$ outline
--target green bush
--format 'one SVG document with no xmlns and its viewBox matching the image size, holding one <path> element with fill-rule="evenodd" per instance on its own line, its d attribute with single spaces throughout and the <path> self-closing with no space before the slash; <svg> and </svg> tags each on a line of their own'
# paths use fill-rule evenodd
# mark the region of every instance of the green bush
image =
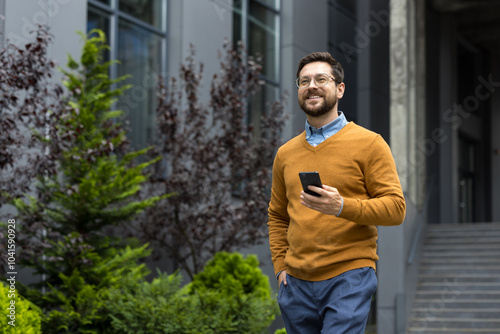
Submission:
<svg viewBox="0 0 500 334">
<path fill-rule="evenodd" d="M 195 275 L 190 287 L 191 290 L 200 292 L 209 289 L 228 293 L 229 294 L 241 294 L 250 295 L 264 299 L 270 298 L 271 290 L 267 276 L 263 275 L 260 269 L 258 260 L 255 255 L 250 255 L 245 258 L 239 253 L 218 252 L 214 257 L 204 268 L 199 274 Z"/>
<path fill-rule="evenodd" d="M 2 322 L 2 326 L 0 326 L 0 334 L 37 334 L 41 333 L 41 317 L 38 309 L 30 302 L 19 295 L 17 290 L 14 292 L 2 283 L 0 283 L 0 318 Z M 10 301 L 15 300 L 14 308 L 15 306 L 15 317 L 9 317 L 10 313 L 9 307 L 12 307 Z M 15 297 L 10 295 L 14 293 Z"/>
<path fill-rule="evenodd" d="M 144 264 L 138 264 L 139 260 L 151 254 L 146 245 L 138 248 L 127 247 L 121 250 L 108 249 L 109 255 L 103 258 L 94 251 L 87 248 L 77 237 L 70 240 L 53 245 L 62 252 L 53 256 L 63 257 L 76 262 L 89 261 L 85 263 L 81 263 L 78 268 L 73 269 L 70 273 L 60 273 L 59 278 L 63 282 L 56 287 L 49 286 L 45 294 L 36 289 L 28 289 L 26 297 L 35 302 L 46 311 L 42 319 L 42 325 L 43 333 L 88 333 L 100 334 L 109 333 L 111 319 L 105 311 L 109 299 L 108 294 L 109 289 L 121 287 L 127 281 L 142 281 L 149 272 Z M 62 247 L 68 244 L 74 244 L 74 248 L 68 249 Z"/>
<path fill-rule="evenodd" d="M 276 330 L 274 334 L 286 334 L 286 330 L 287 329 L 284 328 Z"/>
<path fill-rule="evenodd" d="M 159 276 L 150 283 L 145 281 L 129 280 L 122 280 L 122 287 L 117 287 L 109 291 L 109 301 L 107 305 L 107 312 L 110 316 L 112 320 L 112 333 L 132 333 L 137 334 L 160 333 L 185 333 L 181 330 L 183 321 L 182 318 L 186 313 L 192 312 L 192 309 L 188 307 L 190 301 L 182 299 L 179 293 L 181 282 L 181 277 L 176 275 L 167 275 L 159 272 Z"/>
<path fill-rule="evenodd" d="M 114 333 L 120 334 L 175 333 L 195 334 L 230 333 L 263 333 L 271 323 L 278 311 L 276 303 L 271 293 L 267 277 L 261 273 L 255 255 L 245 259 L 239 254 L 218 253 L 200 274 L 196 275 L 194 281 L 181 289 L 181 276 L 161 274 L 150 283 L 128 280 L 121 288 L 113 289 L 109 292 L 109 302 L 106 310 L 111 316 Z"/>
<path fill-rule="evenodd" d="M 210 319 L 216 319 L 218 323 L 224 324 L 227 333 L 262 333 L 274 319 L 278 311 L 276 301 L 271 296 L 271 290 L 268 278 L 260 271 L 258 260 L 254 254 L 245 258 L 239 253 L 218 252 L 210 262 L 208 262 L 203 271 L 196 275 L 191 283 L 187 288 L 190 294 L 196 296 L 199 300 L 202 315 L 206 315 Z M 212 327 L 214 332 L 218 332 L 218 327 Z"/>
</svg>

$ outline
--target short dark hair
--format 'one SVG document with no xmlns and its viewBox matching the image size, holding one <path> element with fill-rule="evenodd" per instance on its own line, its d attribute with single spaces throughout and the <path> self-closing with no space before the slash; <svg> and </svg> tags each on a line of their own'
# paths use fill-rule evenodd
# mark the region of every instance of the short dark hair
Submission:
<svg viewBox="0 0 500 334">
<path fill-rule="evenodd" d="M 296 76 L 298 79 L 300 72 L 304 66 L 310 63 L 317 62 L 323 62 L 328 63 L 331 67 L 332 71 L 332 75 L 334 76 L 336 82 L 339 83 L 343 82 L 344 78 L 344 73 L 343 69 L 341 65 L 338 61 L 333 58 L 329 52 L 315 52 L 307 55 L 300 60 Z"/>
</svg>

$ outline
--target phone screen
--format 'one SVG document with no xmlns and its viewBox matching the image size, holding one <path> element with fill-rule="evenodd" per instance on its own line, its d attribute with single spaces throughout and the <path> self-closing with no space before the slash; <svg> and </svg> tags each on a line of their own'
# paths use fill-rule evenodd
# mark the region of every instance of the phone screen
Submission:
<svg viewBox="0 0 500 334">
<path fill-rule="evenodd" d="M 304 192 L 314 196 L 321 197 L 319 194 L 308 189 L 308 186 L 311 185 L 316 186 L 321 188 L 322 187 L 322 183 L 318 172 L 300 172 L 299 175 Z"/>
</svg>

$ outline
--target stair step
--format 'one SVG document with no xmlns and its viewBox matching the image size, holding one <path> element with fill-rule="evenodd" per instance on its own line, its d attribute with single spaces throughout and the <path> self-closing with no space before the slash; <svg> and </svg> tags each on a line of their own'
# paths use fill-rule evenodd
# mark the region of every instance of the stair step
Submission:
<svg viewBox="0 0 500 334">
<path fill-rule="evenodd" d="M 474 271 L 479 269 L 495 271 L 500 269 L 500 264 L 496 263 L 491 263 L 487 264 L 483 263 L 469 263 L 462 265 L 449 265 L 437 264 L 425 265 L 420 268 L 423 270 L 443 270 L 447 271 L 458 270 L 464 270 Z"/>
<path fill-rule="evenodd" d="M 473 252 L 469 251 L 457 251 L 447 252 L 439 251 L 441 252 L 433 251 L 425 251 L 422 253 L 424 257 L 443 258 L 451 257 L 456 258 L 463 258 L 461 257 L 472 258 L 495 257 L 496 259 L 500 255 L 500 251 L 480 250 L 482 251 L 477 251 Z"/>
<path fill-rule="evenodd" d="M 493 250 L 495 251 L 500 250 L 500 243 L 492 244 L 483 244 L 478 242 L 477 244 L 468 244 L 462 245 L 464 244 L 454 245 L 441 244 L 433 245 L 424 245 L 424 251 L 429 250 L 442 250 L 451 251 L 455 250 L 459 251 L 470 250 Z"/>
<path fill-rule="evenodd" d="M 483 263 L 488 264 L 492 263 L 493 264 L 497 264 L 499 263 L 498 258 L 492 258 L 494 257 L 490 258 L 454 258 L 448 259 L 442 258 L 444 259 L 436 258 L 426 258 L 422 259 L 421 263 L 426 264 L 444 264 L 444 265 L 453 263 L 454 264 L 467 264 L 474 263 L 472 264 Z"/>
<path fill-rule="evenodd" d="M 459 334 L 466 333 L 474 333 L 489 334 L 493 334 L 500 333 L 500 329 L 475 329 L 453 328 L 434 328 L 428 327 L 422 328 L 418 327 L 416 328 L 410 327 L 407 334 L 421 334 L 419 333 L 427 334 L 431 334 L 452 333 Z"/>
<path fill-rule="evenodd" d="M 486 299 L 490 298 L 499 299 L 500 295 L 500 291 L 484 290 L 467 290 L 455 288 L 450 288 L 445 290 L 421 290 L 416 293 L 417 298 L 449 298 L 453 295 L 461 299 L 479 299 L 483 298 Z"/>
<path fill-rule="evenodd" d="M 483 273 L 430 273 L 426 274 L 419 274 L 419 279 L 426 280 L 439 280 L 447 279 L 452 282 L 456 278 L 457 281 L 464 282 L 475 282 L 476 279 L 479 282 L 500 282 L 500 278 L 497 274 Z"/>
<path fill-rule="evenodd" d="M 479 237 L 484 236 L 484 231 L 479 230 L 469 231 L 455 230 L 457 231 L 451 230 L 447 231 L 445 230 L 439 231 L 435 231 L 429 230 L 426 235 L 428 239 L 437 238 L 444 238 L 460 236 L 467 236 L 465 237 L 475 236 Z M 488 231 L 488 237 L 496 236 L 500 236 L 500 229 L 496 230 L 494 230 Z"/>
<path fill-rule="evenodd" d="M 406 332 L 410 334 L 467 333 L 500 333 L 500 223 L 481 223 L 477 224 L 434 225 L 427 228 L 417 282 L 417 288 Z"/>
<path fill-rule="evenodd" d="M 428 225 L 427 228 L 429 232 L 436 231 L 456 231 L 454 232 L 463 231 L 474 231 L 485 230 L 489 231 L 500 230 L 500 223 L 474 223 L 472 224 L 446 224 L 432 225 Z"/>
<path fill-rule="evenodd" d="M 424 317 L 427 319 L 433 319 L 437 317 L 458 318 L 464 318 L 487 319 L 498 319 L 498 315 L 500 314 L 500 309 L 492 308 L 459 308 L 459 307 L 452 309 L 447 308 L 440 309 L 436 312 L 437 309 L 428 307 L 417 307 L 412 309 L 412 314 L 409 316 L 412 318 L 420 318 Z"/>
<path fill-rule="evenodd" d="M 411 318 L 409 321 L 409 327 L 423 327 L 424 323 L 427 326 L 436 328 L 447 328 L 454 327 L 474 329 L 500 329 L 500 319 L 487 319 L 465 318 L 436 318 L 425 317 L 421 318 Z"/>
<path fill-rule="evenodd" d="M 414 307 L 428 307 L 430 310 L 435 309 L 437 310 L 448 309 L 452 310 L 456 308 L 474 308 L 478 309 L 491 308 L 500 308 L 500 301 L 497 297 L 495 298 L 481 298 L 481 296 L 469 296 L 469 298 L 465 296 L 455 294 L 450 292 L 442 297 L 440 296 L 437 297 L 433 296 L 417 296 L 414 300 Z"/>
<path fill-rule="evenodd" d="M 441 289 L 445 288 L 472 289 L 474 288 L 479 289 L 489 289 L 493 288 L 500 289 L 500 282 L 474 282 L 474 286 L 467 282 L 460 282 L 456 281 L 452 282 L 445 282 L 440 281 L 436 282 L 421 282 L 417 283 L 418 286 L 424 288 L 437 288 Z"/>
<path fill-rule="evenodd" d="M 498 244 L 500 241 L 500 237 L 494 238 L 467 237 L 461 237 L 453 238 L 447 237 L 449 238 L 431 238 L 426 240 L 425 245 L 432 245 L 436 244 L 443 245 L 457 245 L 461 246 L 462 245 L 475 244 L 479 242 L 482 244 Z"/>
</svg>

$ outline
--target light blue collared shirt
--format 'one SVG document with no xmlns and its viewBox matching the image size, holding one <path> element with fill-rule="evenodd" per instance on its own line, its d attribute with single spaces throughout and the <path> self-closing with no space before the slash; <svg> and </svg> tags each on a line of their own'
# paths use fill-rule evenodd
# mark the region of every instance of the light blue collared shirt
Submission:
<svg viewBox="0 0 500 334">
<path fill-rule="evenodd" d="M 310 125 L 307 120 L 305 124 L 306 134 L 306 139 L 310 145 L 314 146 L 314 147 L 318 145 L 328 138 L 332 136 L 342 129 L 348 123 L 343 112 L 340 111 L 338 112 L 339 116 L 335 120 L 324 126 L 318 129 L 315 128 Z"/>
</svg>

